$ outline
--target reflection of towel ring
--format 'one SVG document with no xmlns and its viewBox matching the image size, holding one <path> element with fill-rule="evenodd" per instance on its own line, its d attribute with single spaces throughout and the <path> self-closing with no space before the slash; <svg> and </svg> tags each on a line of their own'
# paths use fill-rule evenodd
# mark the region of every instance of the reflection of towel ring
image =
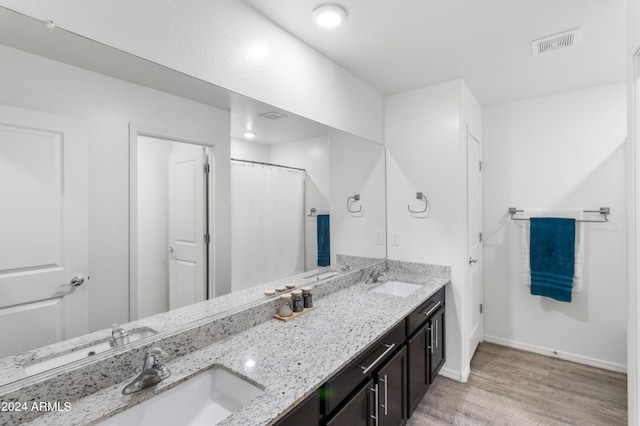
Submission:
<svg viewBox="0 0 640 426">
<path fill-rule="evenodd" d="M 421 192 L 417 192 L 416 195 L 416 199 L 423 200 L 425 203 L 424 209 L 420 211 L 418 210 L 413 211 L 410 207 L 411 206 L 407 204 L 408 210 L 411 214 L 419 214 L 427 212 L 430 208 L 429 202 L 425 195 Z M 430 213 L 430 211 L 429 211 L 426 216 L 423 217 L 429 217 Z"/>
<path fill-rule="evenodd" d="M 353 196 L 348 197 L 347 204 L 347 209 L 349 213 L 360 213 L 362 210 L 362 206 L 360 206 L 359 210 L 351 210 L 350 207 L 350 202 L 353 198 L 354 202 L 360 200 L 360 195 L 358 194 L 356 194 Z"/>
</svg>

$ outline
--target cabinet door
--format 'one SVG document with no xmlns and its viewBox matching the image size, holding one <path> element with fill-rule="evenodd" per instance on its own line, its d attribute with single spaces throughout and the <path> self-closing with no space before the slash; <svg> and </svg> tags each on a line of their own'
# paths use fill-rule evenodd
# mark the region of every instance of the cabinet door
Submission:
<svg viewBox="0 0 640 426">
<path fill-rule="evenodd" d="M 374 412 L 375 406 L 375 390 L 373 380 L 369 380 L 336 414 L 333 418 L 326 423 L 327 426 L 371 426 L 375 424 L 375 416 Z M 299 423 L 299 425 L 305 425 L 309 423 Z"/>
<path fill-rule="evenodd" d="M 428 357 L 429 353 L 428 344 L 428 325 L 424 324 L 412 338 L 407 341 L 407 371 L 408 393 L 407 398 L 408 402 L 407 413 L 407 418 L 409 418 L 427 391 L 430 383 L 429 376 L 429 361 Z"/>
<path fill-rule="evenodd" d="M 400 351 L 379 370 L 376 375 L 376 380 L 378 387 L 378 426 L 395 426 L 400 425 L 404 422 L 407 400 L 407 390 L 406 373 L 407 357 L 406 346 Z"/>
<path fill-rule="evenodd" d="M 444 308 L 439 308 L 429 319 L 429 327 L 431 331 L 429 344 L 430 348 L 430 365 L 429 369 L 430 375 L 430 383 L 432 383 L 445 362 L 445 342 L 444 338 L 445 334 L 445 325 Z"/>
<path fill-rule="evenodd" d="M 302 402 L 291 412 L 282 419 L 276 423 L 276 426 L 295 426 L 304 425 L 308 426 L 319 425 L 321 416 L 320 401 L 318 392 L 315 392 Z"/>
</svg>

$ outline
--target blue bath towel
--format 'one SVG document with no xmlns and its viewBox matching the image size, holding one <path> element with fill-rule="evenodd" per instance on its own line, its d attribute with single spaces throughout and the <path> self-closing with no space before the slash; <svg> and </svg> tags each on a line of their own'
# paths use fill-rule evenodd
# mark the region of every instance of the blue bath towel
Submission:
<svg viewBox="0 0 640 426">
<path fill-rule="evenodd" d="M 318 248 L 317 265 L 321 267 L 328 266 L 330 265 L 330 216 L 327 214 L 319 214 L 317 217 L 317 246 Z"/>
<path fill-rule="evenodd" d="M 530 218 L 530 256 L 531 278 L 531 294 L 549 297 L 559 301 L 571 302 L 575 255 L 575 230 L 576 224 L 575 219 L 559 218 L 539 218 Z"/>
</svg>

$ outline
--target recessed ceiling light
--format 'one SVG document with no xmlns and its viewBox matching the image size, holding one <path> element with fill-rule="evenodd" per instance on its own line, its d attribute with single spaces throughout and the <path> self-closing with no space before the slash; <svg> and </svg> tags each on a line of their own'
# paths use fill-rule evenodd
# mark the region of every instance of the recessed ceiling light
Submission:
<svg viewBox="0 0 640 426">
<path fill-rule="evenodd" d="M 340 6 L 333 4 L 327 4 L 317 7 L 312 13 L 312 20 L 319 26 L 325 28 L 334 28 L 338 26 L 346 19 L 347 15 L 346 10 Z"/>
<path fill-rule="evenodd" d="M 255 138 L 256 134 L 257 133 L 250 131 L 248 131 L 244 133 L 244 137 L 248 139 L 252 139 Z"/>
</svg>

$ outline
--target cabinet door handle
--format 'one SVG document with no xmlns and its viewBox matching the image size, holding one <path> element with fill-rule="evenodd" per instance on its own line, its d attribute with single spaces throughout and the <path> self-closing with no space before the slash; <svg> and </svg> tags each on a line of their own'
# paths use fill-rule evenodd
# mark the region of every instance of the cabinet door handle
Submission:
<svg viewBox="0 0 640 426">
<path fill-rule="evenodd" d="M 428 318 L 436 310 L 441 306 L 441 301 L 439 301 L 427 312 L 420 312 L 423 314 Z"/>
<path fill-rule="evenodd" d="M 426 346 L 430 349 L 430 353 L 433 354 L 434 352 L 434 327 L 431 323 L 426 329 L 429 333 L 430 345 Z"/>
<path fill-rule="evenodd" d="M 384 405 L 380 404 L 380 406 L 384 408 L 384 415 L 387 416 L 388 414 L 387 403 L 388 405 L 388 395 L 387 380 L 387 376 L 385 373 L 384 378 L 385 379 L 380 379 L 384 384 Z"/>
<path fill-rule="evenodd" d="M 366 375 L 371 369 L 375 367 L 375 365 L 387 355 L 396 345 L 395 343 L 391 344 L 392 345 L 384 344 L 384 346 L 388 348 L 377 358 L 367 367 L 362 366 L 358 366 L 364 371 L 362 371 L 363 375 Z"/>
<path fill-rule="evenodd" d="M 369 417 L 375 421 L 374 425 L 377 426 L 379 421 L 378 418 L 379 413 L 378 404 L 379 399 L 378 398 L 378 384 L 375 384 L 374 388 L 370 388 L 368 389 L 374 393 L 374 414 Z"/>
<path fill-rule="evenodd" d="M 435 323 L 435 347 L 438 348 L 439 348 L 438 337 L 438 331 L 439 327 L 438 325 L 438 321 L 436 318 Z"/>
</svg>

